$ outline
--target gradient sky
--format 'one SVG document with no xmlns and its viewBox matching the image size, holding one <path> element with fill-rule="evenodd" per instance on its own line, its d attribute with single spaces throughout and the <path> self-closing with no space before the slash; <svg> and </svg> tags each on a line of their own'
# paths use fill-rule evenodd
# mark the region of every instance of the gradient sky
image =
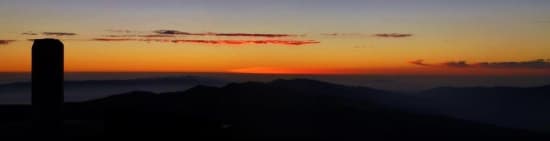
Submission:
<svg viewBox="0 0 550 141">
<path fill-rule="evenodd" d="M 66 72 L 124 72 L 128 71 L 149 72 L 214 72 L 269 73 L 344 74 L 465 74 L 550 75 L 550 1 L 546 0 L 269 0 L 102 0 L 87 1 L 66 0 L 1 0 L 0 8 L 0 72 L 30 72 L 30 50 L 33 43 L 28 39 L 45 38 L 60 38 L 65 44 Z"/>
</svg>

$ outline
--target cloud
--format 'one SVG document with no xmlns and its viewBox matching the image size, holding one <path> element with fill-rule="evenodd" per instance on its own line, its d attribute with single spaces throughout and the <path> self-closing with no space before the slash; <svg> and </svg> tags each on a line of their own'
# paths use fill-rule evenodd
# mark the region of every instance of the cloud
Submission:
<svg viewBox="0 0 550 141">
<path fill-rule="evenodd" d="M 172 40 L 173 43 L 194 43 L 213 44 L 220 44 L 233 45 L 252 44 L 270 44 L 289 45 L 299 45 L 316 44 L 321 42 L 310 40 L 304 40 L 306 41 L 300 40 Z"/>
<path fill-rule="evenodd" d="M 154 32 L 154 33 L 166 35 L 194 35 L 194 34 L 186 32 L 183 32 L 175 30 L 157 30 L 152 32 Z"/>
<path fill-rule="evenodd" d="M 409 63 L 416 65 L 423 66 L 430 66 L 430 64 L 428 64 L 424 63 L 424 60 L 420 59 L 418 60 L 410 61 Z"/>
<path fill-rule="evenodd" d="M 374 36 L 384 38 L 401 38 L 412 37 L 413 35 L 414 34 L 410 34 L 394 33 L 381 33 L 377 34 L 374 34 Z"/>
<path fill-rule="evenodd" d="M 176 37 L 174 35 L 164 34 L 153 34 L 149 35 L 136 35 L 139 37 L 153 38 L 160 37 Z"/>
<path fill-rule="evenodd" d="M 38 33 L 29 32 L 20 33 L 23 35 L 30 35 L 35 36 L 33 35 L 38 35 Z"/>
<path fill-rule="evenodd" d="M 102 35 L 105 37 L 116 38 L 120 38 L 137 37 L 154 38 L 160 38 L 171 37 L 175 37 L 174 35 L 166 34 L 156 34 L 140 35 L 136 35 L 126 34 L 124 35 Z"/>
<path fill-rule="evenodd" d="M 211 32 L 205 33 L 196 33 L 184 32 L 176 30 L 157 30 L 152 32 L 163 35 L 181 35 L 200 36 L 217 36 L 236 37 L 264 37 L 269 38 L 284 37 L 295 36 L 297 35 L 289 34 L 269 34 L 249 33 L 215 33 Z"/>
<path fill-rule="evenodd" d="M 257 44 L 268 44 L 287 45 L 291 45 L 295 46 L 311 44 L 316 44 L 320 43 L 320 42 L 312 40 L 186 40 L 188 39 L 182 40 L 184 39 L 180 40 L 158 39 L 144 39 L 124 38 L 95 38 L 91 40 L 98 41 L 136 41 L 157 42 L 161 42 L 182 43 L 186 43 L 207 44 L 211 44 L 216 45 L 214 44 L 225 45 L 236 45 Z"/>
<path fill-rule="evenodd" d="M 550 69 L 550 59 L 545 60 L 543 59 L 535 59 L 537 60 L 523 61 L 515 62 L 511 61 L 507 62 L 482 62 L 475 64 L 477 66 L 487 68 L 523 68 L 542 69 Z"/>
<path fill-rule="evenodd" d="M 105 37 L 115 38 L 128 37 L 136 37 L 139 35 L 102 35 Z"/>
<path fill-rule="evenodd" d="M 468 67 L 472 66 L 470 65 L 465 61 L 448 61 L 450 62 L 445 62 L 441 64 L 444 66 L 449 67 L 462 68 Z"/>
<path fill-rule="evenodd" d="M 423 60 L 410 61 L 409 63 L 416 65 L 425 66 L 437 66 L 442 67 L 463 68 L 480 68 L 501 69 L 550 69 L 550 59 L 534 59 L 536 60 L 522 61 L 513 61 L 491 62 L 468 63 L 466 62 L 468 61 L 451 61 L 442 63 L 438 65 L 435 65 L 423 63 Z"/>
<path fill-rule="evenodd" d="M 0 40 L 0 45 L 6 45 L 10 43 L 16 41 L 14 40 Z"/>
<path fill-rule="evenodd" d="M 113 29 L 109 29 L 105 31 L 116 33 L 133 33 L 137 31 L 127 30 Z"/>
<path fill-rule="evenodd" d="M 123 38 L 95 38 L 91 40 L 98 41 L 134 41 L 137 39 Z"/>
<path fill-rule="evenodd" d="M 271 38 L 280 37 L 284 37 L 293 36 L 289 34 L 257 34 L 241 33 L 215 33 L 212 35 L 219 36 L 234 36 L 251 37 L 264 37 Z"/>
<path fill-rule="evenodd" d="M 319 35 L 325 36 L 340 37 L 338 36 L 349 37 L 358 37 L 365 36 L 365 34 L 357 33 L 322 33 Z"/>
<path fill-rule="evenodd" d="M 44 32 L 41 34 L 48 36 L 73 36 L 77 35 L 76 33 L 62 32 Z"/>
</svg>

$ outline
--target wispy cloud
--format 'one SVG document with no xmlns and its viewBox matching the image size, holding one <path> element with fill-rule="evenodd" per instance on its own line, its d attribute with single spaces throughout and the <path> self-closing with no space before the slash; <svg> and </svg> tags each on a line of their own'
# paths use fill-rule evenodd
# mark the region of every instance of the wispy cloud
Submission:
<svg viewBox="0 0 550 141">
<path fill-rule="evenodd" d="M 428 64 L 424 63 L 424 60 L 420 59 L 418 60 L 410 61 L 408 62 L 415 65 L 424 66 L 431 66 Z"/>
<path fill-rule="evenodd" d="M 444 67 L 459 68 L 481 68 L 502 69 L 550 69 L 550 59 L 534 59 L 536 60 L 522 61 L 511 61 L 491 62 L 487 62 L 469 63 L 466 61 L 450 61 L 439 64 L 429 64 L 423 63 L 423 60 L 417 60 L 408 62 L 415 65 L 426 66 Z"/>
<path fill-rule="evenodd" d="M 20 34 L 25 35 L 32 35 L 30 36 L 38 35 L 38 33 L 30 32 L 25 32 Z"/>
<path fill-rule="evenodd" d="M 44 32 L 41 34 L 48 36 L 73 36 L 77 35 L 76 33 L 64 32 Z"/>
<path fill-rule="evenodd" d="M 16 40 L 0 40 L 0 45 L 6 45 L 15 41 Z"/>
<path fill-rule="evenodd" d="M 550 59 L 545 60 L 543 59 L 538 59 L 534 60 L 526 61 L 513 62 L 515 61 L 503 62 L 481 62 L 474 65 L 476 65 L 481 67 L 492 68 L 524 68 L 543 69 L 550 69 Z"/>
<path fill-rule="evenodd" d="M 91 40 L 98 41 L 134 41 L 137 39 L 125 38 L 95 38 Z"/>
<path fill-rule="evenodd" d="M 141 37 L 152 38 L 156 38 L 171 37 L 175 37 L 174 35 L 164 34 L 152 34 L 148 35 L 137 35 L 137 37 Z"/>
<path fill-rule="evenodd" d="M 114 33 L 136 33 L 137 31 L 122 29 L 110 29 L 106 30 L 106 31 Z"/>
<path fill-rule="evenodd" d="M 252 33 L 216 33 L 212 32 L 202 33 L 198 33 L 184 32 L 176 30 L 157 30 L 153 32 L 155 33 L 163 35 L 185 35 L 204 36 L 218 36 L 237 37 L 264 37 L 269 38 L 284 37 L 295 36 L 297 35 L 291 34 L 272 34 Z"/>
<path fill-rule="evenodd" d="M 270 44 L 279 45 L 298 46 L 302 45 L 317 44 L 321 42 L 314 40 L 300 40 L 288 38 L 281 38 L 284 37 L 296 37 L 299 35 L 291 34 L 276 34 L 254 33 L 221 33 L 211 32 L 199 33 L 185 32 L 177 30 L 156 30 L 148 33 L 138 32 L 133 32 L 129 30 L 107 30 L 113 34 L 105 35 L 101 37 L 91 39 L 94 41 L 114 42 L 123 41 L 133 41 L 156 42 L 183 43 L 205 44 L 216 45 L 250 45 L 257 44 L 255 45 Z M 213 39 L 210 37 L 203 37 L 206 36 L 215 36 L 220 37 Z M 186 36 L 195 36 L 193 40 Z M 242 37 L 240 38 L 230 38 L 232 37 Z"/>
<path fill-rule="evenodd" d="M 222 44 L 233 45 L 252 44 L 270 44 L 289 45 L 299 45 L 316 44 L 321 42 L 310 40 L 172 40 L 172 42 L 177 43 L 195 43 L 214 44 Z"/>
<path fill-rule="evenodd" d="M 188 32 L 184 32 L 176 30 L 157 30 L 152 32 L 154 32 L 154 33 L 166 35 L 196 35 Z"/>
<path fill-rule="evenodd" d="M 410 34 L 396 33 L 377 33 L 379 34 L 374 34 L 375 37 L 388 38 L 401 38 L 412 37 L 413 35 L 414 34 Z"/>
<path fill-rule="evenodd" d="M 355 33 L 321 33 L 320 35 L 324 36 L 339 37 L 359 37 L 364 36 L 369 34 Z"/>
<path fill-rule="evenodd" d="M 472 66 L 465 61 L 448 61 L 450 62 L 445 62 L 441 64 L 444 66 L 450 67 L 461 68 L 469 67 Z"/>
<path fill-rule="evenodd" d="M 283 37 L 293 36 L 295 35 L 285 34 L 257 34 L 241 33 L 215 33 L 212 35 L 219 36 L 234 36 L 251 37 L 268 37 L 268 38 Z"/>
<path fill-rule="evenodd" d="M 102 35 L 105 37 L 115 38 L 126 37 L 136 37 L 139 35 L 128 35 L 124 34 L 126 35 Z"/>
<path fill-rule="evenodd" d="M 186 40 L 188 39 L 183 40 L 179 40 L 159 39 L 144 39 L 122 38 L 95 38 L 94 41 L 137 41 L 156 42 L 160 42 L 181 43 L 186 43 L 207 44 L 211 44 L 216 45 L 214 44 L 225 45 L 236 45 L 257 44 L 268 44 L 287 45 L 291 45 L 295 46 L 312 44 L 316 44 L 320 43 L 320 42 L 312 40 Z"/>
</svg>

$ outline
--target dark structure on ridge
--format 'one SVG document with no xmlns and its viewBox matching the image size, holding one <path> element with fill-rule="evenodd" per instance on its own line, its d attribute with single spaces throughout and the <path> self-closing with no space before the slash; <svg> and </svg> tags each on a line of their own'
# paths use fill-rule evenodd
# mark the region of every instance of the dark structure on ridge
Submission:
<svg viewBox="0 0 550 141">
<path fill-rule="evenodd" d="M 64 56 L 64 47 L 62 42 L 56 39 L 35 39 L 32 48 L 32 104 L 34 116 L 33 128 L 36 136 L 47 136 L 51 137 L 60 136 L 63 122 L 62 118 L 63 92 Z"/>
</svg>

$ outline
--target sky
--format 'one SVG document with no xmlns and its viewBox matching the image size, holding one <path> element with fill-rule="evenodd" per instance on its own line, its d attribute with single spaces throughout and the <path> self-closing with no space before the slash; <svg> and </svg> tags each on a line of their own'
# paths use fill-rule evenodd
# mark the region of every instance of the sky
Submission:
<svg viewBox="0 0 550 141">
<path fill-rule="evenodd" d="M 62 40 L 65 46 L 65 71 L 70 72 L 202 72 L 304 74 L 425 74 L 466 75 L 550 75 L 550 1 L 546 0 L 148 0 L 96 0 L 92 1 L 68 0 L 0 0 L 0 72 L 30 72 L 32 39 L 55 38 Z"/>
</svg>

